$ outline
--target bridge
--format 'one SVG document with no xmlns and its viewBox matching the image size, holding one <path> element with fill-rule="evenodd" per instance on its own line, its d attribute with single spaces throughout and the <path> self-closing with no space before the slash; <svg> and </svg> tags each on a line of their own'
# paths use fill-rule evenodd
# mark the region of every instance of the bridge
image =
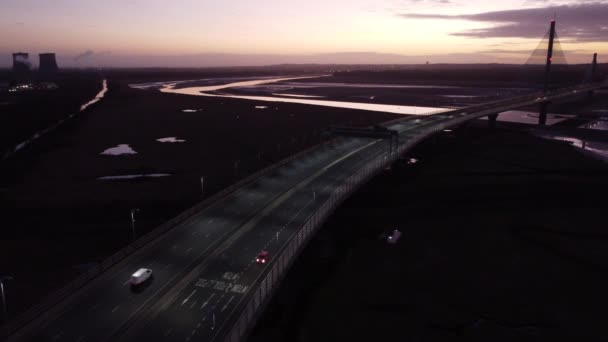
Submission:
<svg viewBox="0 0 608 342">
<path fill-rule="evenodd" d="M 456 110 L 446 110 L 429 116 L 400 118 L 370 130 L 333 128 L 334 138 L 291 157 L 245 179 L 187 211 L 119 252 L 57 293 L 43 306 L 3 327 L 2 335 L 9 341 L 31 340 L 36 341 L 240 341 L 248 335 L 286 273 L 306 244 L 339 205 L 365 183 L 425 139 L 442 131 L 482 117 L 489 117 L 491 125 L 499 113 L 523 107 L 538 106 L 542 115 L 548 103 L 586 96 L 599 89 L 608 88 L 608 83 L 590 82 L 576 86 L 539 92 Z M 130 274 L 142 267 L 154 269 L 154 277 L 147 287 L 135 292 L 129 289 Z M 261 250 L 270 251 L 269 263 L 259 264 L 254 260 Z"/>
</svg>

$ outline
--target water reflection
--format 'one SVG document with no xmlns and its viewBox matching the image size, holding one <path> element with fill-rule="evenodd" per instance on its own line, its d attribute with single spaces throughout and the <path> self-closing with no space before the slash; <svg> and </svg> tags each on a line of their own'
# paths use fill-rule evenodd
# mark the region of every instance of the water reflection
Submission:
<svg viewBox="0 0 608 342">
<path fill-rule="evenodd" d="M 272 79 L 265 79 L 210 86 L 201 86 L 182 88 L 176 88 L 179 82 L 170 82 L 163 84 L 160 90 L 160 92 L 188 95 L 212 97 L 224 97 L 258 101 L 271 102 L 294 103 L 341 108 L 362 110 L 383 112 L 408 115 L 429 115 L 447 111 L 451 109 L 431 107 L 403 106 L 399 105 L 377 104 L 350 102 L 296 98 L 283 98 L 267 96 L 222 95 L 208 93 L 214 91 L 231 88 L 262 85 L 296 79 L 317 78 L 321 76 L 309 76 L 305 77 L 282 78 Z M 341 85 L 339 84 L 332 84 L 335 86 Z"/>
<path fill-rule="evenodd" d="M 167 137 L 165 138 L 160 138 L 155 140 L 162 143 L 179 143 L 184 142 L 187 140 L 179 139 L 176 137 Z"/>
<path fill-rule="evenodd" d="M 111 148 L 107 149 L 101 153 L 99 154 L 104 155 L 110 155 L 114 156 L 121 155 L 130 155 L 137 154 L 137 152 L 132 149 L 128 144 L 119 144 L 118 146 Z"/>
<path fill-rule="evenodd" d="M 243 81 L 225 84 L 206 86 L 197 86 L 180 88 L 176 88 L 178 84 L 182 84 L 185 82 L 174 82 L 162 85 L 161 92 L 191 95 L 196 95 L 200 96 L 203 93 L 212 92 L 229 88 L 250 87 L 267 84 L 291 80 L 325 77 L 330 75 L 318 75 L 316 76 L 310 76 L 294 77 L 280 78 L 262 79 Z"/>
<path fill-rule="evenodd" d="M 539 113 L 526 111 L 512 110 L 511 111 L 501 112 L 498 116 L 497 120 L 503 122 L 507 122 L 528 124 L 532 124 L 536 125 L 539 121 Z M 556 114 L 548 114 L 547 117 L 546 125 L 553 125 L 560 122 L 565 121 L 573 116 L 560 115 Z M 487 117 L 483 117 L 482 120 L 487 120 Z"/>
<path fill-rule="evenodd" d="M 280 93 L 274 93 L 271 95 L 278 96 L 288 97 L 305 98 L 325 98 L 325 96 L 311 95 L 290 94 Z"/>
<path fill-rule="evenodd" d="M 599 142 L 593 141 L 589 141 L 572 137 L 566 136 L 540 135 L 544 138 L 556 140 L 563 141 L 570 143 L 571 145 L 583 150 L 587 151 L 603 159 L 608 160 L 608 143 Z"/>
<path fill-rule="evenodd" d="M 84 110 L 93 104 L 96 103 L 102 99 L 105 95 L 108 90 L 107 84 L 107 80 L 104 79 L 102 85 L 102 89 L 95 97 L 95 98 L 86 103 L 81 106 L 80 110 L 82 111 Z"/>
<path fill-rule="evenodd" d="M 156 174 L 142 174 L 124 175 L 110 176 L 98 177 L 97 180 L 129 180 L 141 178 L 154 178 L 167 177 L 172 175 L 170 174 L 166 174 L 158 173 Z"/>
<path fill-rule="evenodd" d="M 607 131 L 608 129 L 608 116 L 601 116 L 598 120 L 590 122 L 587 123 L 579 127 L 584 128 L 596 130 Z M 608 113 L 608 110 L 595 110 L 592 112 L 607 113 Z"/>
</svg>

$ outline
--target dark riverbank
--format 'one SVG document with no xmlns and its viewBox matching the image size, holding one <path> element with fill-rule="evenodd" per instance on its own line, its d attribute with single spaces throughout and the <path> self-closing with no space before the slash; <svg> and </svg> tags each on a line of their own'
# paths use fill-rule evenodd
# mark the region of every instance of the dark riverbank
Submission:
<svg viewBox="0 0 608 342">
<path fill-rule="evenodd" d="M 20 143 L 32 137 L 35 133 L 45 129 L 66 118 L 70 115 L 78 112 L 83 104 L 94 98 L 97 93 L 102 89 L 102 78 L 99 73 L 86 71 L 64 71 L 59 73 L 53 83 L 57 85 L 57 89 L 34 90 L 18 92 L 0 92 L 0 156 L 5 149 L 13 148 Z M 0 80 L 10 78 L 10 73 L 0 73 Z"/>
<path fill-rule="evenodd" d="M 605 194 L 608 189 L 608 164 L 587 157 L 568 144 L 549 141 L 508 129 L 489 130 L 483 123 L 477 122 L 422 144 L 408 155 L 420 159 L 413 166 L 402 163 L 373 180 L 343 205 L 304 251 L 288 275 L 249 341 L 287 340 L 292 341 L 400 340 L 431 341 L 507 341 L 604 340 L 605 334 L 608 278 L 604 276 L 608 263 L 605 216 L 608 205 Z M 385 232 L 399 228 L 403 233 L 401 241 L 393 247 L 385 242 Z"/>
</svg>

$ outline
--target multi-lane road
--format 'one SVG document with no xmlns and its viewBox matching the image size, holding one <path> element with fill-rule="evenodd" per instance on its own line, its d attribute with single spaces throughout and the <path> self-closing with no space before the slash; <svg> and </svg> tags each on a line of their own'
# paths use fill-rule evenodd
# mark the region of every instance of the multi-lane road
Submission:
<svg viewBox="0 0 608 342">
<path fill-rule="evenodd" d="M 62 310 L 38 324 L 32 340 L 49 341 L 211 341 L 223 338 L 220 334 L 232 323 L 247 295 L 258 287 L 268 264 L 257 264 L 254 259 L 262 249 L 269 251 L 271 260 L 277 257 L 283 248 L 344 180 L 375 162 L 381 161 L 387 163 L 430 134 L 475 118 L 585 91 L 590 89 L 581 87 L 561 91 L 541 97 L 530 95 L 479 106 L 422 117 L 414 117 L 392 123 L 388 128 L 399 131 L 400 153 L 390 154 L 388 141 L 369 138 L 337 138 L 334 143 L 318 148 L 258 179 L 199 212 L 100 277 L 69 300 Z M 148 286 L 138 291 L 133 291 L 129 284 L 130 274 L 142 267 L 154 270 L 154 277 Z"/>
</svg>

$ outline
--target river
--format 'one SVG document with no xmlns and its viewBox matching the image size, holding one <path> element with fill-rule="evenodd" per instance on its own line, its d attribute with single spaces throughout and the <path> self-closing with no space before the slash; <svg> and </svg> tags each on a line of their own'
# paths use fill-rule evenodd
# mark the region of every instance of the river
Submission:
<svg viewBox="0 0 608 342">
<path fill-rule="evenodd" d="M 267 102 L 292 103 L 341 108 L 382 112 L 406 115 L 428 115 L 447 111 L 451 110 L 444 108 L 378 104 L 324 100 L 303 98 L 294 98 L 293 96 L 281 97 L 216 94 L 212 94 L 211 92 L 233 88 L 244 87 L 255 87 L 255 86 L 300 79 L 324 77 L 328 75 L 323 75 L 319 76 L 291 77 L 286 78 L 264 79 L 237 82 L 219 85 L 177 88 L 178 84 L 186 82 L 177 82 L 173 81 L 164 83 L 160 82 L 154 84 L 160 86 L 160 92 L 197 96 L 243 99 L 252 101 Z M 139 85 L 132 85 L 132 87 L 139 87 Z"/>
</svg>

